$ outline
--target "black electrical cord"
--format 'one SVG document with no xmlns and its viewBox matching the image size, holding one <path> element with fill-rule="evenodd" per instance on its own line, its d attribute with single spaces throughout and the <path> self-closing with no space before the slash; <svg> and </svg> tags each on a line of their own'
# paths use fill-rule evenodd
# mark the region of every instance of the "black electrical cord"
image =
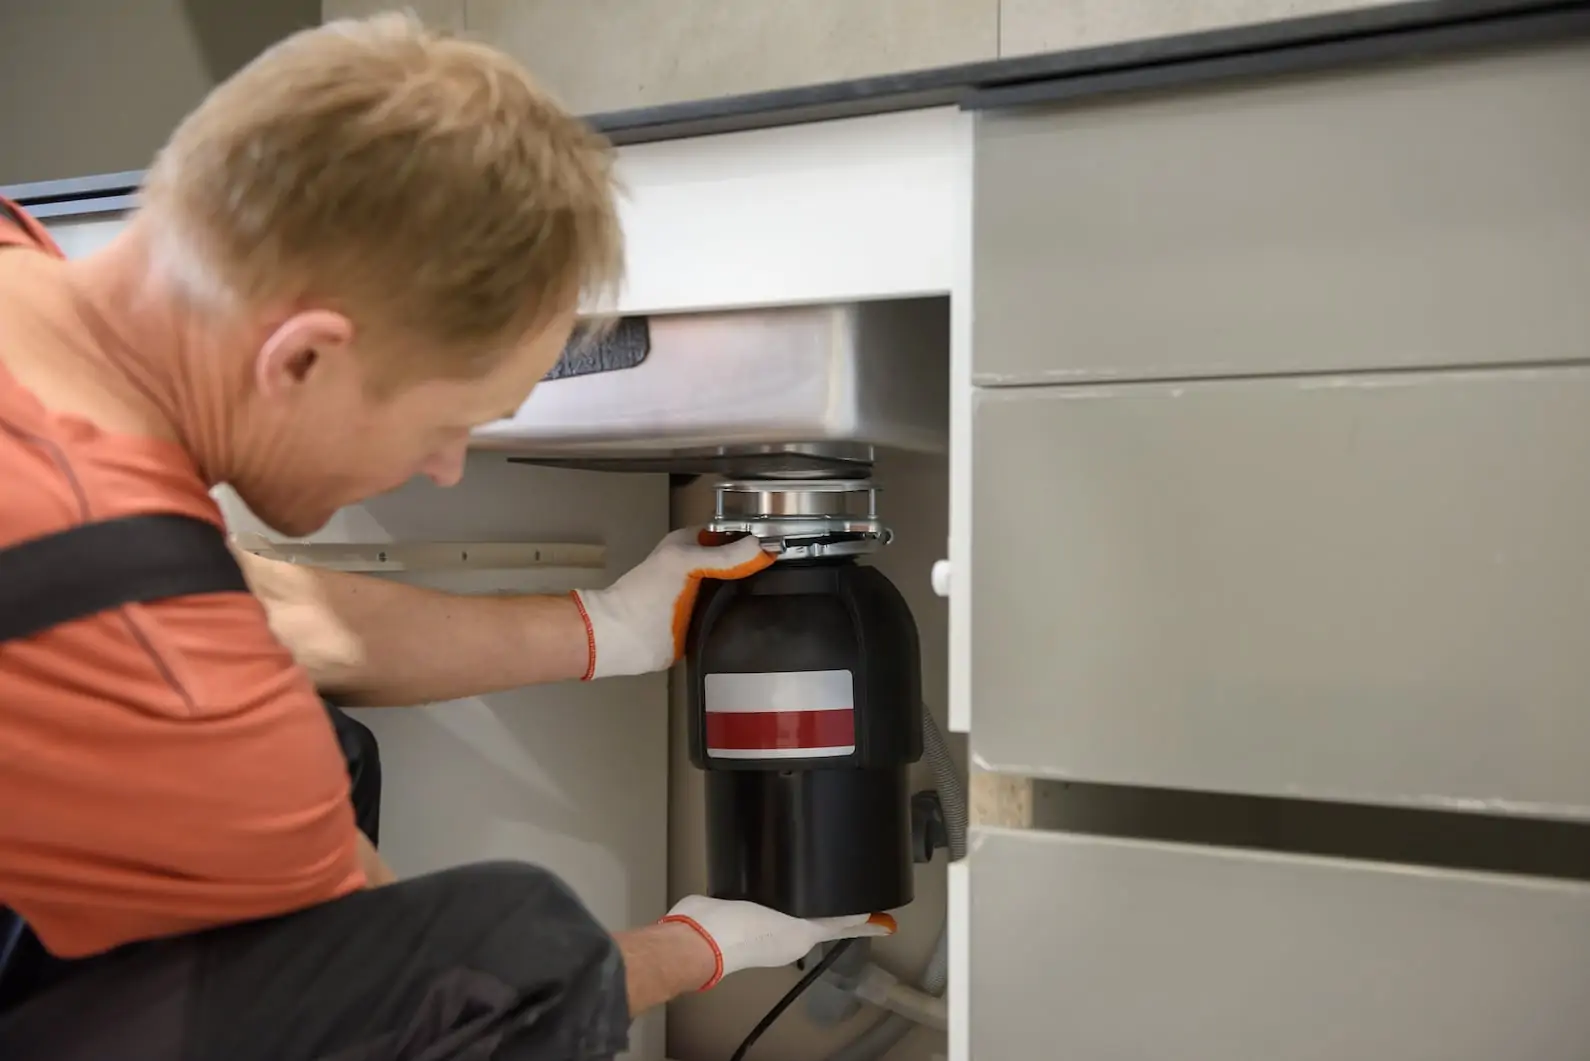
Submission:
<svg viewBox="0 0 1590 1061">
<path fill-rule="evenodd" d="M 730 1061 L 743 1061 L 750 1049 L 776 1020 L 818 979 L 832 966 L 856 940 L 848 938 L 836 942 L 829 950 L 767 1013 L 740 1044 L 731 1057 Z"/>
</svg>

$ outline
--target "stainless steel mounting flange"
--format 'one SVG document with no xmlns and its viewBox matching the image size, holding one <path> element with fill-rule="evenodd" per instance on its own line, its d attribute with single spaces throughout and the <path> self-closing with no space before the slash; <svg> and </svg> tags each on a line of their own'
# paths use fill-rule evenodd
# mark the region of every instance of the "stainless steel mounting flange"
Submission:
<svg viewBox="0 0 1590 1061">
<path fill-rule="evenodd" d="M 725 479 L 715 486 L 715 514 L 709 528 L 717 532 L 754 535 L 783 560 L 869 554 L 891 542 L 893 534 L 877 517 L 877 487 L 868 479 L 787 478 Z"/>
</svg>

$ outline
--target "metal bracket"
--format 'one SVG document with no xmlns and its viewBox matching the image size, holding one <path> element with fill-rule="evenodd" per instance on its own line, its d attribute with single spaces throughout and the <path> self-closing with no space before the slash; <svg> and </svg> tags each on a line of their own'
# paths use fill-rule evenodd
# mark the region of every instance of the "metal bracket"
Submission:
<svg viewBox="0 0 1590 1061">
<path fill-rule="evenodd" d="M 913 860 L 919 864 L 931 862 L 934 851 L 949 847 L 949 842 L 942 804 L 937 791 L 929 789 L 915 793 L 911 799 L 911 824 Z"/>
<path fill-rule="evenodd" d="M 539 568 L 566 569 L 600 569 L 606 567 L 605 546 L 573 543 L 491 542 L 411 542 L 391 543 L 293 542 L 273 541 L 258 533 L 236 534 L 232 542 L 240 550 L 266 558 L 344 571 L 373 573 L 463 570 L 509 570 Z"/>
</svg>

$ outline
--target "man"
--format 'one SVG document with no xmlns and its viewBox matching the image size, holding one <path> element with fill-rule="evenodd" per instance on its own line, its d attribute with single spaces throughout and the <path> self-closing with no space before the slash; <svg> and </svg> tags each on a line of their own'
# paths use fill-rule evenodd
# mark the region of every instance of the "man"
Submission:
<svg viewBox="0 0 1590 1061">
<path fill-rule="evenodd" d="M 745 576 L 768 563 L 752 539 L 710 549 L 676 534 L 609 590 L 561 597 L 459 598 L 363 578 L 247 560 L 250 593 L 210 593 L 113 607 L 0 645 L 0 897 L 66 965 L 61 974 L 0 1015 L 0 1057 L 131 1061 L 608 1058 L 623 1048 L 631 1015 L 745 967 L 787 964 L 822 940 L 889 932 L 887 918 L 805 922 L 747 904 L 688 897 L 661 923 L 609 937 L 559 881 L 534 866 L 490 863 L 392 884 L 354 824 L 345 769 L 315 685 L 381 704 L 433 700 L 538 682 L 660 670 L 673 663 L 699 578 Z M 0 223 L 0 401 L 0 549 L 115 517 L 164 512 L 220 526 L 210 488 L 229 483 L 262 520 L 288 536 L 314 531 L 337 510 L 423 474 L 445 486 L 459 479 L 470 430 L 518 407 L 566 346 L 579 302 L 620 280 L 622 255 L 608 150 L 496 51 L 432 35 L 401 16 L 331 24 L 284 41 L 214 91 L 176 131 L 148 173 L 141 209 L 111 246 L 81 261 L 62 262 L 33 222 Z"/>
</svg>

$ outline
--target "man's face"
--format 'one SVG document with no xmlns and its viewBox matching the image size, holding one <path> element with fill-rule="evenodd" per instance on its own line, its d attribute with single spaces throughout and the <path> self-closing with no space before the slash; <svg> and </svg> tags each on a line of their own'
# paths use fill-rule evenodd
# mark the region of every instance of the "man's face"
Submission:
<svg viewBox="0 0 1590 1061">
<path fill-rule="evenodd" d="M 366 500 L 422 475 L 444 487 L 461 479 L 470 433 L 476 428 L 514 413 L 557 360 L 572 331 L 575 318 L 572 308 L 526 339 L 479 379 L 427 379 L 384 394 L 372 386 L 371 371 L 381 358 L 355 348 L 351 329 L 340 315 L 313 311 L 280 327 L 261 350 L 255 366 L 254 398 L 237 465 L 243 469 L 231 484 L 255 515 L 281 534 L 300 537 L 318 530 L 342 507 Z"/>
</svg>

